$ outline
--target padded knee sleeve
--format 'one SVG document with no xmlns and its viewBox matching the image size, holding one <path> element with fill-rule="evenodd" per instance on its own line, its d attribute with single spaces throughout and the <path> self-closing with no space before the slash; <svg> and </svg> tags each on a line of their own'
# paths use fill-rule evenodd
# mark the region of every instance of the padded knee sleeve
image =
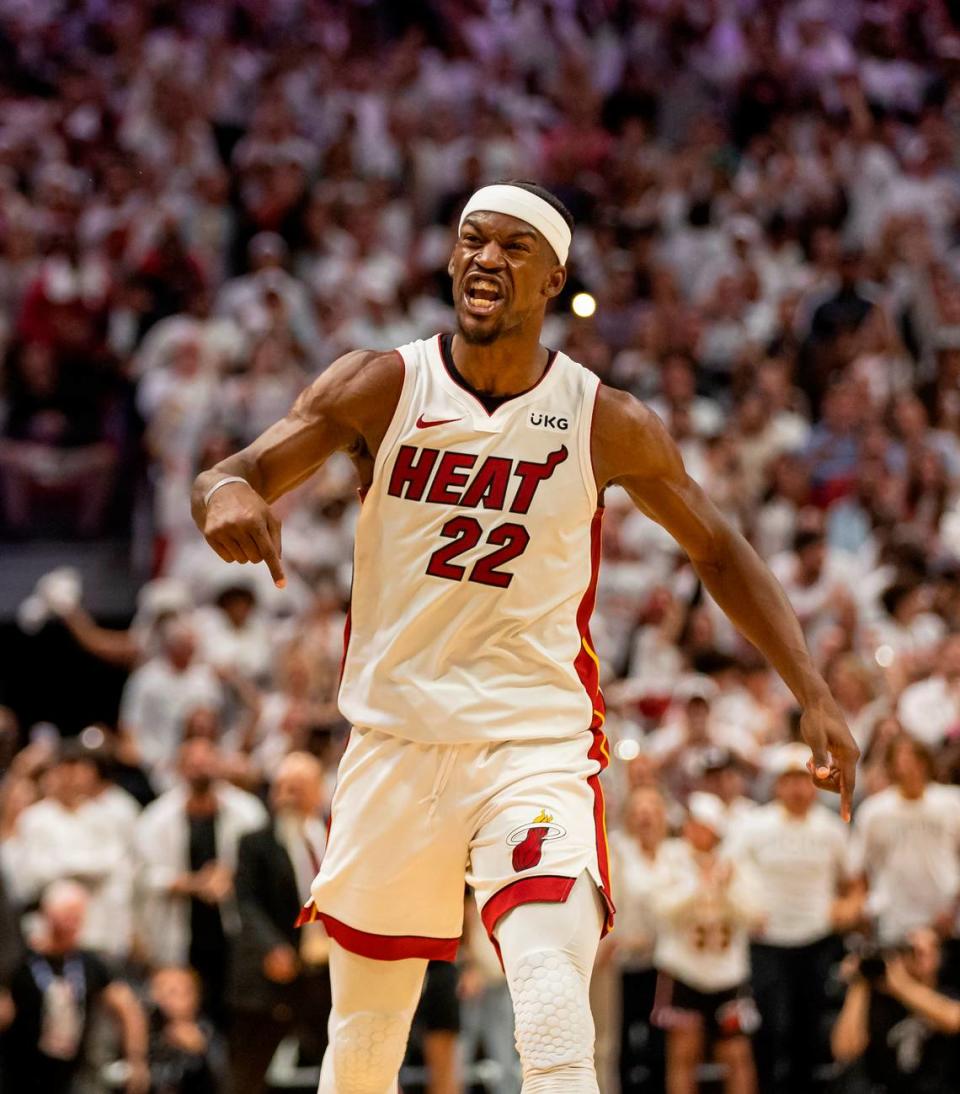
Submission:
<svg viewBox="0 0 960 1094">
<path fill-rule="evenodd" d="M 411 1023 L 417 1005 L 427 961 L 416 959 L 389 962 L 370 959 L 348 952 L 335 942 L 331 944 L 330 964 L 333 1005 L 328 1022 L 329 1042 L 322 1066 L 319 1094 L 396 1094 L 397 1075 L 404 1056 Z"/>
<path fill-rule="evenodd" d="M 333 1013 L 330 1024 L 333 1070 L 336 1094 L 388 1094 L 396 1089 L 396 1077 L 403 1060 L 410 1022 L 409 1013 L 387 1013 L 370 1011 L 355 1013 L 343 1018 Z"/>
<path fill-rule="evenodd" d="M 589 984 L 604 914 L 599 896 L 591 879 L 585 874 L 578 879 L 566 903 L 522 905 L 506 915 L 496 930 L 514 1006 L 517 1048 L 522 1062 L 524 1094 L 544 1094 L 563 1091 L 572 1094 L 595 1094 L 597 1087 L 594 1065 L 594 1028 L 589 997 Z"/>
<path fill-rule="evenodd" d="M 554 950 L 541 950 L 525 954 L 510 977 L 510 987 L 514 1004 L 517 1047 L 526 1072 L 547 1071 L 565 1065 L 593 1061 L 594 1030 L 589 1004 L 589 982 L 576 967 L 568 955 Z"/>
</svg>

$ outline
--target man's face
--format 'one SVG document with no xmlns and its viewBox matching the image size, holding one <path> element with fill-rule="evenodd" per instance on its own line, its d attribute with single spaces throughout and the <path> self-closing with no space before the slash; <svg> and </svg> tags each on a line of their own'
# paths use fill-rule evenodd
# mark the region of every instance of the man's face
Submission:
<svg viewBox="0 0 960 1094">
<path fill-rule="evenodd" d="M 305 765 L 288 764 L 281 767 L 275 779 L 271 792 L 272 806 L 276 813 L 289 812 L 305 817 L 317 814 L 322 804 L 323 793 L 320 775 Z"/>
<path fill-rule="evenodd" d="M 152 1000 L 165 1017 L 169 1020 L 191 1021 L 195 1019 L 198 1005 L 198 994 L 195 979 L 189 970 L 177 968 L 165 968 L 157 971 L 150 981 L 150 994 Z"/>
<path fill-rule="evenodd" d="M 713 828 L 689 816 L 684 827 L 684 836 L 697 852 L 704 853 L 712 852 L 720 843 L 720 838 Z"/>
<path fill-rule="evenodd" d="M 468 343 L 487 345 L 531 322 L 541 323 L 547 302 L 561 291 L 567 275 L 552 249 L 538 232 L 521 220 L 502 213 L 475 211 L 463 224 L 448 265 L 448 271 L 453 281 L 453 296 L 460 334 Z"/>
<path fill-rule="evenodd" d="M 936 932 L 928 928 L 922 928 L 912 932 L 909 937 L 910 947 L 906 955 L 906 965 L 909 972 L 917 979 L 927 983 L 934 983 L 941 961 L 941 946 Z"/>
<path fill-rule="evenodd" d="M 62 898 L 43 912 L 51 934 L 65 950 L 75 948 L 84 924 L 86 912 L 86 901 L 79 895 L 75 898 Z"/>
<path fill-rule="evenodd" d="M 891 759 L 891 772 L 895 782 L 899 785 L 913 786 L 926 784 L 929 779 L 929 775 L 925 762 L 917 753 L 909 741 L 900 741 L 893 752 Z"/>
<path fill-rule="evenodd" d="M 627 818 L 627 829 L 639 836 L 648 836 L 661 840 L 666 835 L 666 812 L 663 798 L 659 791 L 654 788 L 643 787 L 634 791 L 629 798 Z"/>
<path fill-rule="evenodd" d="M 776 785 L 776 794 L 778 799 L 789 812 L 799 816 L 805 814 L 811 807 L 816 797 L 816 789 L 808 773 L 795 771 L 790 771 L 780 776 Z"/>
<path fill-rule="evenodd" d="M 218 774 L 218 753 L 214 743 L 201 737 L 187 740 L 182 747 L 180 757 L 180 769 L 182 777 L 193 790 L 198 793 L 207 791 Z"/>
</svg>

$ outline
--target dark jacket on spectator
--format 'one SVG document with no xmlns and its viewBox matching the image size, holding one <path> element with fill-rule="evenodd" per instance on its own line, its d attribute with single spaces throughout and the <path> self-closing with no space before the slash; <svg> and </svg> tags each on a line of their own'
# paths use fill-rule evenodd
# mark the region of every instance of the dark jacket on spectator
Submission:
<svg viewBox="0 0 960 1094">
<path fill-rule="evenodd" d="M 274 947 L 285 944 L 297 949 L 299 936 L 294 924 L 301 905 L 293 865 L 286 850 L 278 838 L 272 820 L 269 825 L 243 836 L 239 842 L 235 889 L 241 927 L 234 945 L 229 1000 L 233 1007 L 246 1010 L 269 1010 L 288 993 L 288 986 L 274 984 L 263 975 L 262 965 L 265 955 Z"/>
</svg>

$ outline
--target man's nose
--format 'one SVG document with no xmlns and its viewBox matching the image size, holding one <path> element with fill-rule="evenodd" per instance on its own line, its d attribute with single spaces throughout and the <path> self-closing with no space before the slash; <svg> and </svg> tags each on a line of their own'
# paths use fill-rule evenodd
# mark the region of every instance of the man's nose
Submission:
<svg viewBox="0 0 960 1094">
<path fill-rule="evenodd" d="M 494 240 L 488 240 L 477 254 L 476 259 L 479 265 L 488 268 L 497 268 L 502 265 L 503 259 L 503 252 L 498 243 Z"/>
</svg>

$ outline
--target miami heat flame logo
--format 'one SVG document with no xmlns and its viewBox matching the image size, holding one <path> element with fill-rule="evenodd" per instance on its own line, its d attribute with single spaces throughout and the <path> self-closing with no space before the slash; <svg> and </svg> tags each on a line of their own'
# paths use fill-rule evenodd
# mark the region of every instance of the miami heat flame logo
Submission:
<svg viewBox="0 0 960 1094">
<path fill-rule="evenodd" d="M 539 864 L 542 856 L 542 847 L 544 842 L 559 839 L 566 835 L 566 830 L 554 822 L 552 815 L 541 809 L 540 813 L 529 823 L 516 828 L 507 836 L 507 845 L 513 847 L 512 861 L 514 870 L 518 872 L 529 869 Z"/>
</svg>

